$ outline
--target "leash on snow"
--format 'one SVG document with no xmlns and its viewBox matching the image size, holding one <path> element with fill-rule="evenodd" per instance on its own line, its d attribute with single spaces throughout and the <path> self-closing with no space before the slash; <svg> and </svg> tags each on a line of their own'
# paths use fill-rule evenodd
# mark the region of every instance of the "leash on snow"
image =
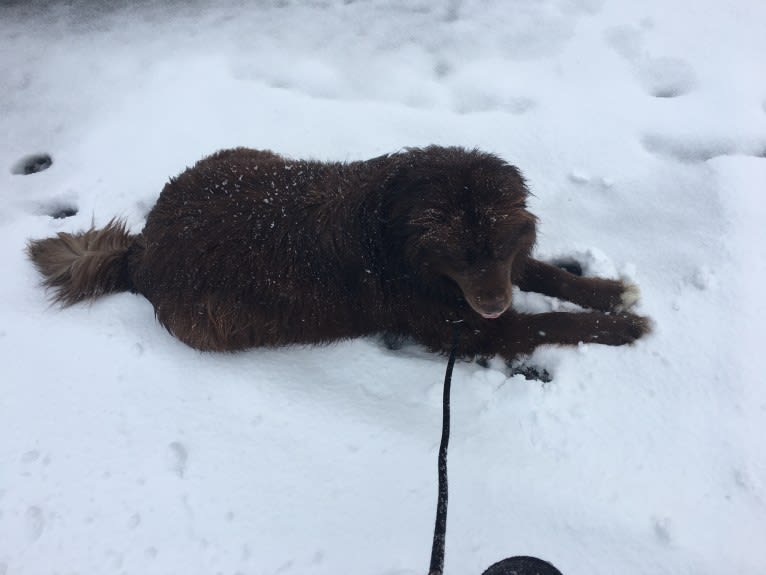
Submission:
<svg viewBox="0 0 766 575">
<path fill-rule="evenodd" d="M 445 547 L 448 495 L 447 460 L 450 426 L 450 393 L 452 374 L 459 344 L 460 328 L 460 322 L 455 322 L 452 345 L 444 379 L 442 432 L 438 458 L 438 495 L 434 534 L 429 571 L 429 575 L 443 575 Z M 538 558 L 525 556 L 516 556 L 499 561 L 488 568 L 482 575 L 562 575 L 558 569 L 549 563 Z"/>
<path fill-rule="evenodd" d="M 436 518 L 430 564 L 429 575 L 442 575 L 444 562 L 447 512 L 448 496 L 447 457 L 450 427 L 450 397 L 451 379 L 459 342 L 460 325 L 457 321 L 454 325 L 452 346 L 445 374 L 443 397 L 443 409 L 442 432 L 438 458 L 438 492 Z"/>
</svg>

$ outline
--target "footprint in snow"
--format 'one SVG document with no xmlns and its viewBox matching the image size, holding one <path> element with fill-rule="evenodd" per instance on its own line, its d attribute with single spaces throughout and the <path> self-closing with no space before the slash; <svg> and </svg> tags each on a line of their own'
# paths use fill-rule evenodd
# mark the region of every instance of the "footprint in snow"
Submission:
<svg viewBox="0 0 766 575">
<path fill-rule="evenodd" d="M 55 200 L 47 204 L 41 205 L 40 212 L 44 215 L 46 215 L 54 219 L 63 219 L 71 217 L 78 213 L 78 209 L 76 205 L 67 201 Z"/>
<path fill-rule="evenodd" d="M 688 276 L 684 278 L 685 283 L 698 290 L 703 291 L 717 288 L 719 284 L 717 276 L 714 270 L 706 266 L 701 266 L 694 269 Z"/>
<path fill-rule="evenodd" d="M 689 93 L 695 88 L 697 83 L 696 74 L 691 65 L 683 59 L 674 57 L 655 57 L 644 49 L 644 30 L 629 26 L 621 26 L 608 29 L 605 33 L 606 43 L 631 65 L 637 78 L 649 95 L 658 98 L 675 98 Z"/>
<path fill-rule="evenodd" d="M 40 452 L 37 450 L 31 450 L 24 453 L 21 457 L 21 463 L 31 463 L 37 461 L 40 457 Z"/>
<path fill-rule="evenodd" d="M 45 520 L 42 509 L 37 506 L 31 506 L 26 509 L 25 518 L 27 538 L 31 542 L 36 542 L 41 536 L 45 527 Z"/>
<path fill-rule="evenodd" d="M 451 64 L 447 61 L 442 59 L 437 61 L 434 65 L 433 70 L 434 75 L 437 79 L 441 79 L 445 78 L 452 72 L 453 68 Z"/>
<path fill-rule="evenodd" d="M 169 444 L 168 447 L 168 465 L 171 471 L 181 478 L 184 478 L 188 460 L 188 452 L 185 446 L 181 443 L 176 441 Z"/>
<path fill-rule="evenodd" d="M 746 470 L 742 469 L 733 469 L 732 474 L 733 480 L 737 487 L 743 491 L 749 492 L 753 490 L 753 483 L 752 478 Z"/>
<path fill-rule="evenodd" d="M 43 171 L 47 169 L 52 165 L 53 161 L 50 155 L 43 153 L 39 154 L 34 154 L 22 157 L 15 163 L 11 166 L 11 173 L 15 175 L 29 175 Z"/>
<path fill-rule="evenodd" d="M 672 544 L 671 527 L 671 522 L 669 518 L 665 517 L 652 517 L 654 535 L 660 543 L 666 546 Z"/>
<path fill-rule="evenodd" d="M 694 163 L 703 162 L 722 156 L 742 155 L 762 158 L 766 156 L 766 140 L 753 140 L 747 141 L 739 139 L 726 137 L 674 136 L 655 134 L 648 134 L 643 137 L 642 142 L 644 148 L 652 154 L 683 163 Z"/>
<path fill-rule="evenodd" d="M 691 66 L 683 60 L 676 58 L 646 58 L 637 64 L 636 73 L 649 94 L 657 98 L 675 98 L 686 94 L 692 91 L 696 85 L 696 76 Z"/>
</svg>

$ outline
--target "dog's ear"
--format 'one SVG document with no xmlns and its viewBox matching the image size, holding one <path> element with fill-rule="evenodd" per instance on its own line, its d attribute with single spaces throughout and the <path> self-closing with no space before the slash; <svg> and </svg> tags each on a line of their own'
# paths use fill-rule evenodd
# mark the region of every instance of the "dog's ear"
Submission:
<svg viewBox="0 0 766 575">
<path fill-rule="evenodd" d="M 430 181 L 428 173 L 424 173 L 424 166 L 419 162 L 415 161 L 412 150 L 390 155 L 385 166 L 385 174 L 382 180 L 382 217 L 388 224 L 396 224 L 397 229 L 404 231 L 408 226 L 410 215 L 420 199 L 424 194 L 424 190 Z"/>
</svg>

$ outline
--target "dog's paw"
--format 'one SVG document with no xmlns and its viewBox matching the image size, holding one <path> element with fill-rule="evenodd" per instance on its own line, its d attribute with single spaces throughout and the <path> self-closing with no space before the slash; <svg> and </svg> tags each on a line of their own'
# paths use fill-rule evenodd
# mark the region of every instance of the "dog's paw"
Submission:
<svg viewBox="0 0 766 575">
<path fill-rule="evenodd" d="M 610 315 L 611 322 L 603 322 L 602 325 L 606 330 L 600 334 L 598 341 L 610 345 L 620 345 L 629 344 L 648 334 L 652 331 L 652 321 L 646 317 L 627 312 L 623 312 L 616 315 Z"/>
<path fill-rule="evenodd" d="M 622 312 L 630 310 L 640 299 L 641 293 L 638 284 L 628 283 L 624 285 L 622 293 L 620 295 L 620 302 L 615 306 L 614 310 L 618 312 Z"/>
</svg>

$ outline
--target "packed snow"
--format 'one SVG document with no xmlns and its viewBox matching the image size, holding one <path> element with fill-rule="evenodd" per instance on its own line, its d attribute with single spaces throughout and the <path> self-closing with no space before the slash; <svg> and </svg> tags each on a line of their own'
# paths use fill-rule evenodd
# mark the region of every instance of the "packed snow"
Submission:
<svg viewBox="0 0 766 575">
<path fill-rule="evenodd" d="M 550 383 L 524 379 L 495 358 L 488 367 L 462 361 L 454 371 L 446 574 L 476 574 L 508 555 L 536 555 L 554 563 L 565 575 L 763 575 L 766 571 L 766 392 L 764 341 L 766 265 L 766 3 L 757 1 L 493 0 L 182 2 L 5 2 L 0 8 L 0 264 L 5 273 L 0 290 L 0 575 L 89 574 L 328 574 L 413 575 L 427 572 L 436 501 L 436 460 L 441 420 L 441 386 L 446 360 L 411 344 L 393 352 L 375 337 L 331 345 L 224 354 L 200 353 L 181 344 L 156 323 L 150 303 L 127 292 L 63 310 L 51 305 L 24 253 L 25 241 L 123 218 L 136 233 L 167 179 L 216 149 L 241 145 L 325 160 L 358 160 L 420 144 L 460 145 L 493 151 L 521 168 L 533 192 L 531 208 L 541 219 L 537 254 L 544 259 L 577 261 L 587 274 L 622 277 L 641 286 L 638 311 L 654 319 L 654 333 L 631 347 L 544 348 L 526 361 L 551 375 Z M 518 293 L 517 304 L 544 311 L 562 306 L 549 298 Z"/>
</svg>

